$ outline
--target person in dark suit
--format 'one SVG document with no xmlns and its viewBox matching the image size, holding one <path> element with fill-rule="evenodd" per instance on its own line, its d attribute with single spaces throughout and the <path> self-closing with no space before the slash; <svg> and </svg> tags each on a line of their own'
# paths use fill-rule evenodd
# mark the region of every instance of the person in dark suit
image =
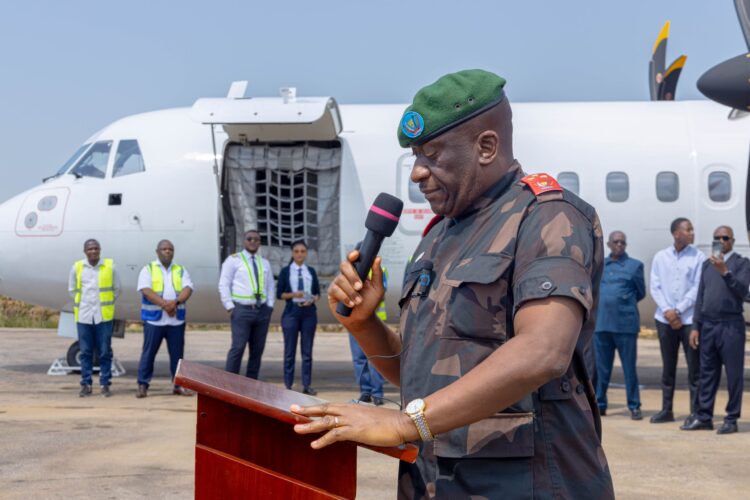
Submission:
<svg viewBox="0 0 750 500">
<path fill-rule="evenodd" d="M 750 260 L 733 252 L 734 237 L 732 228 L 720 225 L 714 232 L 713 238 L 721 247 L 721 252 L 713 255 L 704 263 L 696 301 L 693 329 L 690 334 L 691 347 L 700 351 L 699 390 L 696 413 L 682 426 L 681 430 L 712 430 L 714 404 L 721 377 L 722 363 L 726 369 L 729 398 L 723 425 L 718 429 L 717 434 L 728 434 L 738 432 L 737 421 L 740 417 L 743 386 L 743 377 L 746 336 L 743 314 L 743 302 L 750 284 Z"/>
<path fill-rule="evenodd" d="M 292 243 L 292 258 L 290 264 L 282 269 L 279 275 L 277 294 L 278 299 L 286 300 L 286 305 L 282 315 L 281 323 L 284 339 L 284 382 L 287 389 L 291 389 L 294 381 L 295 362 L 298 338 L 301 337 L 300 344 L 302 359 L 302 373 L 303 393 L 316 396 L 317 392 L 311 387 L 312 359 L 313 342 L 317 323 L 317 314 L 315 302 L 320 297 L 320 290 L 318 278 L 315 269 L 305 264 L 308 252 L 307 244 L 302 240 Z"/>
<path fill-rule="evenodd" d="M 615 351 L 619 352 L 625 378 L 627 402 L 633 421 L 642 419 L 638 377 L 636 369 L 637 347 L 637 339 L 640 328 L 640 321 L 637 303 L 645 297 L 645 284 L 643 263 L 628 256 L 625 251 L 627 246 L 626 235 L 620 231 L 614 231 L 609 236 L 607 245 L 611 253 L 605 260 L 600 289 L 600 303 L 598 309 L 594 341 L 597 374 L 596 395 L 601 415 L 606 415 L 607 405 L 607 391 L 612 371 Z"/>
</svg>

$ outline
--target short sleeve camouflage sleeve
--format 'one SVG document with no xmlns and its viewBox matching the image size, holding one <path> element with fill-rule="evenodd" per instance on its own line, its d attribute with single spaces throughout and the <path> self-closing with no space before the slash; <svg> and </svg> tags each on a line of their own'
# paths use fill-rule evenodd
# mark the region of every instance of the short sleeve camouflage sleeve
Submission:
<svg viewBox="0 0 750 500">
<path fill-rule="evenodd" d="M 590 314 L 593 306 L 592 277 L 594 273 L 595 238 L 592 223 L 576 207 L 562 200 L 555 200 L 533 204 L 519 231 L 516 252 L 513 279 L 514 314 L 526 301 L 555 296 L 569 297 L 579 302 L 585 309 L 587 319 Z"/>
</svg>

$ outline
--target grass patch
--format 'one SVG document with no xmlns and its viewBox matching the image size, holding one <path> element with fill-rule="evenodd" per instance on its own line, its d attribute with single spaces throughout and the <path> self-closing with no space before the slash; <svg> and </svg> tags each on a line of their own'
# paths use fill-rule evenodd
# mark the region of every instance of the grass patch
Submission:
<svg viewBox="0 0 750 500">
<path fill-rule="evenodd" d="M 21 328 L 57 328 L 59 317 L 59 312 L 39 306 L 35 306 L 16 300 L 0 296 L 0 327 Z"/>
</svg>

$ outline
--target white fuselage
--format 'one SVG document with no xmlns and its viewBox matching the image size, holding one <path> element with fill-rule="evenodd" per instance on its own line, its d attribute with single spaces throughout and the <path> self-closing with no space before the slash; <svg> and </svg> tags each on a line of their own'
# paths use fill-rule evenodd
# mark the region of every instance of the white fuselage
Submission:
<svg viewBox="0 0 750 500">
<path fill-rule="evenodd" d="M 59 310 L 72 310 L 66 279 L 73 261 L 83 258 L 82 245 L 88 237 L 100 240 L 103 256 L 115 259 L 125 291 L 117 303 L 117 318 L 139 319 L 140 298 L 135 285 L 140 268 L 154 258 L 157 241 L 168 238 L 175 244 L 175 260 L 190 269 L 196 291 L 187 308 L 190 322 L 223 322 L 228 318 L 219 301 L 217 286 L 221 261 L 223 153 L 232 133 L 220 125 L 203 124 L 192 115 L 189 107 L 130 116 L 114 123 L 88 139 L 87 144 L 112 141 L 105 178 L 62 174 L 0 205 L 0 294 Z M 580 196 L 597 208 L 606 235 L 616 229 L 627 233 L 629 255 L 645 262 L 647 274 L 653 254 L 672 243 L 668 225 L 675 217 L 686 216 L 695 223 L 697 247 L 707 252 L 714 227 L 724 224 L 734 227 L 738 253 L 749 255 L 746 208 L 750 119 L 727 120 L 727 109 L 710 102 L 624 102 L 608 103 L 514 104 L 514 152 L 527 173 L 544 172 L 567 180 L 577 174 Z M 363 237 L 366 210 L 379 192 L 393 193 L 406 203 L 399 228 L 380 251 L 390 272 L 389 311 L 394 318 L 404 267 L 431 215 L 428 203 L 421 201 L 409 179 L 413 156 L 397 144 L 396 129 L 404 105 L 351 105 L 338 108 L 343 129 L 338 133 L 341 155 L 338 222 L 340 259 Z M 138 140 L 145 171 L 112 177 L 119 142 Z M 679 195 L 674 202 L 657 199 L 657 174 L 664 172 L 676 174 Z M 649 300 L 642 302 L 642 322 L 652 323 L 653 303 Z M 611 196 L 623 198 L 624 173 L 627 177 L 627 200 L 611 202 L 606 191 L 610 173 Z M 674 194 L 674 175 L 667 173 L 667 190 Z M 327 307 L 318 310 L 327 316 Z"/>
</svg>

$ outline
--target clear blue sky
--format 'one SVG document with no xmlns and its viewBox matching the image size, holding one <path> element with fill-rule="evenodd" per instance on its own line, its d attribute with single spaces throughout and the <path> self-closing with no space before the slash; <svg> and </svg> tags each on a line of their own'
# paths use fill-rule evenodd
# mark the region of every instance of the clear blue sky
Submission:
<svg viewBox="0 0 750 500">
<path fill-rule="evenodd" d="M 250 80 L 248 95 L 277 95 L 280 86 L 295 85 L 299 95 L 332 95 L 341 103 L 406 103 L 418 88 L 447 72 L 473 67 L 495 71 L 509 80 L 507 89 L 512 101 L 647 100 L 647 67 L 653 42 L 666 19 L 672 22 L 667 62 L 684 53 L 689 57 L 677 91 L 677 99 L 701 99 L 694 82 L 707 68 L 747 50 L 730 0 L 635 0 L 620 2 L 593 0 L 477 1 L 411 0 L 259 1 L 135 1 L 27 1 L 5 2 L 0 10 L 0 100 L 2 112 L 0 143 L 2 147 L 0 201 L 38 183 L 41 178 L 54 172 L 89 135 L 121 116 L 163 108 L 191 105 L 197 97 L 224 96 L 232 80 Z"/>
</svg>

